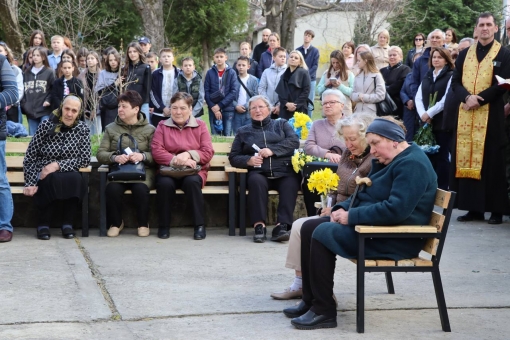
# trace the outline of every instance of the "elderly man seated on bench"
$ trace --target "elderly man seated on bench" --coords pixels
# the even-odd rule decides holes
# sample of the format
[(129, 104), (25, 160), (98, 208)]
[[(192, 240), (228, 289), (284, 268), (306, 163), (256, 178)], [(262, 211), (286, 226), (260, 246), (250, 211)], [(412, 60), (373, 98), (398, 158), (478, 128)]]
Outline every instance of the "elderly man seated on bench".
[[(405, 140), (405, 129), (402, 123), (390, 117), (376, 118), (368, 127), (366, 137), (371, 148), (370, 152), (376, 158), (372, 162), (372, 168), (368, 176), (373, 184), (356, 191), (349, 199), (338, 204), (332, 209), (331, 221), (317, 225), (317, 220), (311, 220), (304, 223), (301, 230), (301, 257), (303, 280), (303, 298), (299, 305), (283, 310), (285, 315), (292, 318), (291, 323), (298, 329), (332, 328), (337, 326), (336, 315), (336, 303), (333, 297), (333, 289), (336, 254), (349, 259), (357, 258), (358, 246), (355, 225), (424, 225), (428, 224), (431, 212), (433, 208), (437, 186), (437, 179), (430, 162), (425, 154), (414, 144), (410, 145)], [(367, 240), (365, 246), (365, 258), (389, 258), (397, 261), (403, 259), (416, 257), (425, 243), (425, 239), (413, 238), (407, 239), (386, 238)]]

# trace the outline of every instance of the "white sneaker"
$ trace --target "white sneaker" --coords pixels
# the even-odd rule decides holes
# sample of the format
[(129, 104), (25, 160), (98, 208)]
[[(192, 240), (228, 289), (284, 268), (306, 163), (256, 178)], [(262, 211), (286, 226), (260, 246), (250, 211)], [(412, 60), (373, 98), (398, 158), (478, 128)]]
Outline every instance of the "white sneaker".
[(107, 234), (108, 237), (116, 237), (119, 235), (120, 231), (122, 231), (124, 227), (124, 223), (123, 220), (120, 226), (121, 227), (112, 226), (108, 229)]

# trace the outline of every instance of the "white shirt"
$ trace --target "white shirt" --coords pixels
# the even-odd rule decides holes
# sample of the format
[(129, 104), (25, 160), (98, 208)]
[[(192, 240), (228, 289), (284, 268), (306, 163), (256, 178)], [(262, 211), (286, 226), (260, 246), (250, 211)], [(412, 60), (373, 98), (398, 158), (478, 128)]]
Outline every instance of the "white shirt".
[[(428, 110), (424, 108), (422, 93), (422, 86), (421, 83), (416, 94), (415, 99), (415, 103), (418, 115), (422, 117), (426, 112), (431, 119), (437, 114), (443, 111), (446, 97), (451, 84), (451, 76), (447, 85), (447, 87), (444, 95), (440, 101), (435, 103), (436, 104), (428, 109)], [(440, 72), (440, 71), (436, 74), (434, 70), (433, 75), (433, 81), (435, 81)]]
[[(240, 105), (245, 106), (248, 100), (248, 97), (246, 91), (243, 86), (239, 86), (239, 93), (237, 102), (239, 106)], [(241, 80), (246, 87), (247, 87), (247, 81), (249, 78), (249, 74), (247, 74), (246, 77), (242, 78), (240, 77)]]
[(162, 100), (165, 107), (169, 107), (170, 105), (170, 101), (172, 96), (174, 80), (174, 70), (173, 68), (170, 70), (163, 70), (162, 92)]

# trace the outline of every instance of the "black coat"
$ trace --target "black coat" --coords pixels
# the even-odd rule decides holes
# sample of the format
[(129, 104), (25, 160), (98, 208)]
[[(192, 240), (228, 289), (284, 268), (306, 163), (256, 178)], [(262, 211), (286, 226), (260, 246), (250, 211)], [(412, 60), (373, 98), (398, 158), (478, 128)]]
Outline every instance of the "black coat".
[(268, 43), (262, 42), (261, 42), (254, 47), (252, 57), (258, 64), (261, 56), (269, 47)]
[[(507, 190), (505, 168), (505, 150), (507, 143), (507, 138), (505, 132), (505, 123), (503, 94), (507, 91), (498, 85), (497, 80), (493, 77), (491, 87), (476, 94), (485, 99), (480, 101), (480, 105), (490, 104), (484, 148), (483, 162), (480, 180), (461, 178), (455, 178), (457, 142), (455, 137), (451, 155), (450, 190), (457, 191), (457, 209), (479, 212), (492, 212), (506, 214), (510, 213)], [(464, 102), (466, 97), (470, 94), (462, 84), (464, 62), (469, 48), (461, 51), (456, 61), (451, 86), (458, 102)], [(494, 60), (497, 65), (493, 69), (493, 74), (506, 79), (510, 78), (510, 51), (502, 47)], [(480, 43), (473, 48), (481, 47)], [(454, 137), (458, 134), (455, 128)]]
[[(269, 115), (262, 121), (256, 121), (252, 120), (252, 124), (243, 126), (239, 128), (234, 140), (229, 157), (230, 164), (235, 167), (240, 168), (246, 168), (250, 171), (254, 171), (259, 172), (268, 177), (279, 177), (295, 175), (292, 165), (291, 160), (294, 150), (299, 148), (299, 140), (297, 135), (287, 121), (282, 119), (276, 120), (272, 120)], [(269, 148), (275, 155), (263, 159), (263, 165), (259, 168), (252, 167), (247, 165), (248, 161), (257, 152), (251, 145), (256, 144), (260, 149)]]
[[(297, 112), (308, 113), (308, 98), (310, 90), (310, 77), (308, 71), (301, 67), (296, 68), (292, 73), (289, 66), (281, 77), (275, 91), (279, 95), (280, 107), (279, 117), (287, 120), (293, 117), (294, 113)], [(297, 105), (296, 112), (288, 111), (286, 105), (288, 102), (294, 103)]]
[[(64, 76), (55, 80), (51, 92), (51, 104), (52, 110), (58, 109), (60, 106), (64, 96)], [(67, 81), (67, 85), (69, 89), (69, 93), (77, 95), (83, 102), (84, 96), (84, 89), (82, 81), (75, 77), (74, 77)]]
[(404, 83), (407, 74), (411, 72), (411, 70), (408, 66), (398, 63), (392, 67), (388, 66), (381, 69), (379, 69), (384, 79), (386, 86), (386, 91), (391, 98), (397, 106), (397, 110), (393, 113), (401, 118), (402, 118), (403, 114), (403, 104), (400, 97), (400, 92)]
[(127, 90), (133, 90), (139, 93), (141, 96), (144, 104), (149, 103), (150, 99), (150, 95), (152, 79), (152, 75), (151, 70), (149, 65), (140, 62), (133, 66), (130, 62), (129, 67), (125, 81), (128, 83)]
[[(448, 83), (451, 78), (453, 71), (448, 65), (439, 73), (434, 82), (433, 75), (433, 71), (435, 70), (431, 68), (427, 73), (423, 80), (421, 85), (422, 95), (422, 100), (425, 108), (428, 108), (430, 105), (429, 101), (430, 95), (434, 95), (437, 91), (436, 102), (437, 103), (446, 95), (446, 91)], [(432, 118), (432, 125), (434, 131), (441, 131), (445, 129), (443, 129), (444, 107), (443, 110), (437, 114)]]

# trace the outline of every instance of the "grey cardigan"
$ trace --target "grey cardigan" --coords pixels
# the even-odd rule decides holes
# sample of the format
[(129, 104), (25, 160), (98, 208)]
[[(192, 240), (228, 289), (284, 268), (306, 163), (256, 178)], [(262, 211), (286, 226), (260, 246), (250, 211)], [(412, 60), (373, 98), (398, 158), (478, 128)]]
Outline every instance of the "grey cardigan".
[[(386, 92), (385, 82), (381, 74), (382, 73), (364, 73), (362, 70), (355, 78), (353, 90), (350, 98), (357, 104), (353, 113), (366, 113), (376, 115), (377, 110), (375, 104), (380, 102), (385, 98)], [(363, 102), (360, 98), (360, 94), (363, 94)]]

